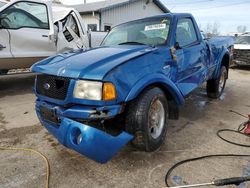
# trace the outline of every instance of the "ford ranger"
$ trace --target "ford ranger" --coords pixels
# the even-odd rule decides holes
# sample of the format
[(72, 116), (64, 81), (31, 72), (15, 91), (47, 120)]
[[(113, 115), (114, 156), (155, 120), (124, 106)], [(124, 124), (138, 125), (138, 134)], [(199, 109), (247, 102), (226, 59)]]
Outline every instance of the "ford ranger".
[(233, 40), (225, 37), (221, 38), (203, 39), (194, 18), (190, 14), (170, 13), (142, 19), (122, 24), (113, 28), (103, 41), (101, 47), (96, 48), (85, 51), (81, 50), (73, 51), (48, 58), (33, 65), (32, 71), (37, 73), (34, 90), (37, 96), (36, 105), (36, 111), (42, 125), (64, 145), (100, 163), (104, 163), (111, 159), (121, 148), (130, 141), (137, 149), (149, 152), (157, 150), (165, 140), (169, 119), (178, 119), (178, 107), (184, 104), (185, 98), (189, 93), (206, 82), (208, 97), (217, 98), (222, 94), (227, 80)]

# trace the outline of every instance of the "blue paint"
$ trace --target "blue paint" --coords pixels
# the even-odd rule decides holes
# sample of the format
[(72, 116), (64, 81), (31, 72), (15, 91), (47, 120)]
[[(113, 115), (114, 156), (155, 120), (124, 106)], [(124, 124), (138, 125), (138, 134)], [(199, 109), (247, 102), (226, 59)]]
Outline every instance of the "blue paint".
[[(99, 130), (95, 129), (88, 125), (78, 123), (75, 119), (85, 120), (103, 121), (115, 117), (124, 112), (124, 106), (129, 102), (134, 99), (146, 88), (152, 85), (159, 85), (173, 97), (176, 105), (180, 105), (184, 104), (184, 99), (189, 93), (209, 79), (217, 77), (222, 58), (229, 53), (227, 48), (233, 44), (233, 40), (227, 38), (203, 40), (197, 25), (191, 14), (174, 14), (165, 14), (153, 17), (162, 19), (167, 18), (171, 21), (169, 35), (165, 45), (154, 46), (142, 45), (127, 45), (105, 46), (88, 50), (78, 50), (50, 57), (37, 63), (32, 66), (32, 71), (38, 73), (70, 78), (69, 86), (65, 100), (59, 100), (41, 95), (35, 92), (38, 99), (36, 103), (36, 110), (42, 124), (64, 145), (99, 162), (105, 162), (109, 159), (126, 143), (133, 137), (123, 131), (120, 135), (114, 138)], [(107, 101), (100, 100), (100, 101), (77, 99), (72, 96), (76, 81), (81, 79), (86, 80), (91, 80), (103, 82), (110, 82), (115, 85), (117, 97), (115, 100)], [(174, 46), (177, 23), (179, 19), (188, 17), (193, 20), (198, 40), (196, 44), (186, 46), (175, 51), (176, 59), (173, 59), (170, 49)], [(58, 117), (62, 120), (58, 129), (52, 124), (42, 119), (39, 109), (41, 105), (45, 106), (49, 109), (55, 110)], [(76, 147), (70, 140), (69, 131), (75, 128), (80, 129), (87, 139), (90, 135), (95, 136), (85, 141), (81, 146)], [(94, 114), (102, 114), (96, 116)], [(102, 153), (104, 157), (101, 159)]]
[[(113, 136), (100, 130), (64, 117), (58, 116), (61, 121), (59, 125), (50, 122), (43, 119), (40, 113), (39, 108), (37, 108), (37, 114), (41, 122), (45, 127), (54, 137), (58, 139), (59, 142), (65, 146), (78, 152), (83, 155), (87, 156), (87, 157), (100, 163), (105, 163), (109, 161), (117, 152), (134, 137), (125, 132), (121, 132), (118, 136)], [(77, 141), (78, 132), (82, 134), (82, 142), (78, 145), (76, 139)]]

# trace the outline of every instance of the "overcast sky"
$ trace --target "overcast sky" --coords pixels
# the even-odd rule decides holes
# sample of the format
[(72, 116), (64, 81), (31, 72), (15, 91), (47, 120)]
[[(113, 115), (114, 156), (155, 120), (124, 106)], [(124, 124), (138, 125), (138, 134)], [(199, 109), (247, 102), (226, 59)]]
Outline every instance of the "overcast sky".
[[(237, 31), (237, 25), (246, 25), (249, 32), (250, 30), (250, 0), (192, 0), (161, 0), (171, 12), (185, 12), (192, 13), (195, 17), (199, 25), (204, 29), (208, 23), (212, 24), (215, 22), (219, 23), (220, 27), (219, 29), (221, 33), (225, 34), (225, 33)], [(76, 4), (83, 3), (85, 0), (61, 0), (66, 4)], [(100, 0), (86, 0), (89, 2), (102, 1)]]

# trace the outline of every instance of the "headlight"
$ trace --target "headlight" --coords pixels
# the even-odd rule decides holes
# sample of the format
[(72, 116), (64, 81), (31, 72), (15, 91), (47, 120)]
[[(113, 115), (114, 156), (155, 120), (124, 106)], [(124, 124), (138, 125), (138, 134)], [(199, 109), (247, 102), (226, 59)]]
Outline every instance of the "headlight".
[(81, 99), (94, 100), (103, 100), (108, 101), (116, 99), (116, 93), (115, 86), (111, 83), (104, 83), (96, 81), (90, 81), (82, 80), (78, 80), (75, 85), (74, 92), (73, 94), (75, 98)]
[(94, 100), (102, 100), (102, 86), (103, 86), (102, 82), (90, 81), (78, 80), (75, 85), (74, 92), (74, 94), (73, 92), (75, 98), (83, 99)]

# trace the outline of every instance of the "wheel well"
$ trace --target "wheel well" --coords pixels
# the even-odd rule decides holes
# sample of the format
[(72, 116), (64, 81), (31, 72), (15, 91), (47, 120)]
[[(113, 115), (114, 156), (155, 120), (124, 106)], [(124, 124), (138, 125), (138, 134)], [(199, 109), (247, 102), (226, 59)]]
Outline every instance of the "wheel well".
[(230, 58), (228, 54), (225, 54), (222, 60), (221, 65), (221, 66), (225, 66), (228, 72), (229, 70)]
[(154, 83), (150, 85), (143, 89), (139, 95), (138, 95), (139, 97), (141, 93), (145, 92), (145, 91), (150, 89), (156, 87), (160, 88), (163, 92), (164, 91), (166, 97), (168, 102), (169, 114), (169, 119), (176, 120), (179, 118), (179, 110), (177, 102), (169, 90), (164, 84), (160, 83)]

